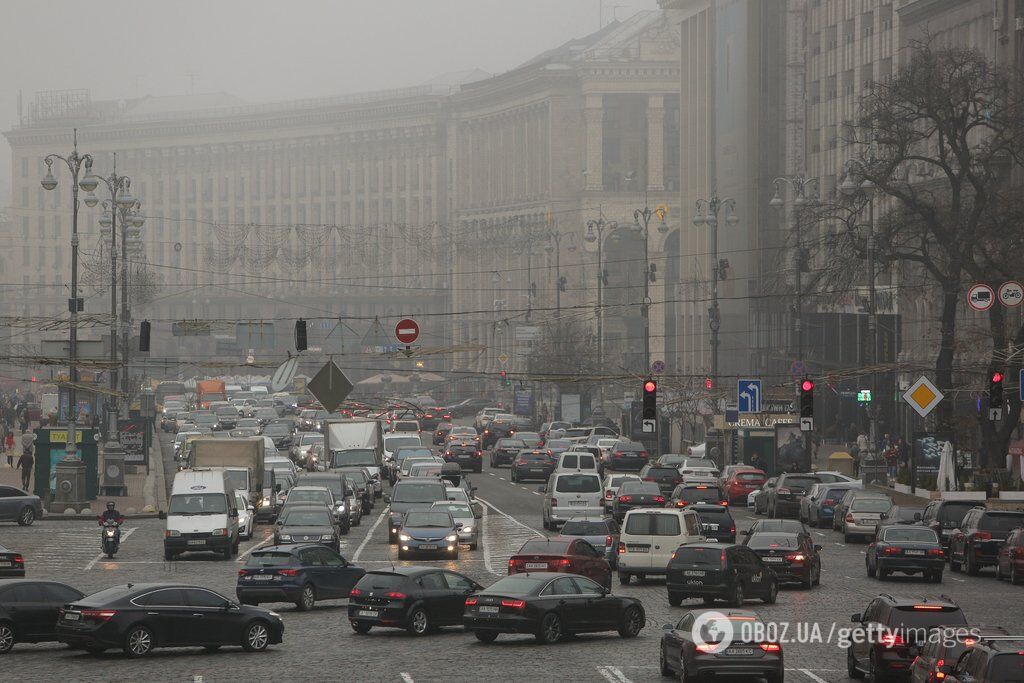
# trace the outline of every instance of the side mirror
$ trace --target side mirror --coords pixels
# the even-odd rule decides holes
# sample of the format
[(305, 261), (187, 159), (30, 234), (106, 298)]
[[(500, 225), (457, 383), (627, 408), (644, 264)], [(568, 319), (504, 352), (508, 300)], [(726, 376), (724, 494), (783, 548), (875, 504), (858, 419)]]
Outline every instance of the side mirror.
[(456, 528), (457, 529), (462, 529), (464, 525), (464, 524), (460, 522), (455, 524)]
[(674, 625), (670, 623), (667, 623), (663, 624), (662, 629), (663, 630), (669, 631), (674, 630)]
[(233, 518), (237, 518), (238, 516), (238, 512), (237, 508), (233, 508), (229, 510), (229, 517)]
[(247, 506), (247, 511), (252, 512), (255, 510), (254, 506), (250, 505)]
[(750, 531), (748, 530), (742, 530), (739, 532), (740, 534), (745, 536), (750, 534)]
[(478, 487), (474, 487), (476, 486), (470, 488), (471, 493), (472, 492), (476, 492), (478, 489)]
[(854, 613), (856, 614), (852, 614), (850, 618), (851, 622), (858, 623), (862, 622), (862, 617), (861, 613)]
[(547, 491), (547, 487), (546, 485), (542, 485), (537, 488), (538, 492), (542, 493), (546, 493)]
[(888, 513), (884, 512), (882, 513), (880, 513), (880, 519), (884, 520), (887, 519), (888, 519)]
[(819, 552), (822, 551), (823, 547), (819, 544), (815, 544), (817, 545), (814, 545), (814, 550)]
[(275, 492), (280, 493), (282, 490), (282, 486), (280, 483), (276, 483), (274, 488)]
[(921, 513), (917, 512), (913, 516), (914, 522), (920, 522), (922, 518), (922, 517)]
[(382, 496), (385, 503), (389, 503), (391, 502), (391, 498), (390, 495), (386, 494)]
[(167, 513), (162, 510), (158, 512), (158, 519), (162, 520), (166, 520), (167, 518)]

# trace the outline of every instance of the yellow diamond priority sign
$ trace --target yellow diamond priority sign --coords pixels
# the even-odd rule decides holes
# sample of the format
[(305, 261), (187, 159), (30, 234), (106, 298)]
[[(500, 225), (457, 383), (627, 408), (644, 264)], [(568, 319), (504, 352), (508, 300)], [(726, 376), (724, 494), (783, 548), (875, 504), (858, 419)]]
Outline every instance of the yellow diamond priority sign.
[(922, 375), (903, 395), (904, 400), (922, 417), (926, 417), (941, 401), (944, 397), (937, 387), (926, 377)]

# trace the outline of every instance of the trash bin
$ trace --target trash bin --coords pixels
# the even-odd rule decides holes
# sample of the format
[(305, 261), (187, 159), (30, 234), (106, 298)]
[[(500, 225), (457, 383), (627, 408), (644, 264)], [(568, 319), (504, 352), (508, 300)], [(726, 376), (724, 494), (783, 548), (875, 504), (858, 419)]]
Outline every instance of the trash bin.
[(846, 452), (839, 451), (829, 455), (827, 459), (827, 466), (828, 470), (842, 473), (852, 477), (855, 474), (854, 469), (854, 464), (852, 456)]

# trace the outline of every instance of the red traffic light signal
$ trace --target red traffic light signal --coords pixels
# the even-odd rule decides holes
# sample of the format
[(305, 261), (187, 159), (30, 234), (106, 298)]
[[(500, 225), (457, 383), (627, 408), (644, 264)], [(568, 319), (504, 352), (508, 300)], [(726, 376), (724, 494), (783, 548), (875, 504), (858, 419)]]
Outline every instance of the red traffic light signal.
[(706, 377), (704, 385), (707, 390), (709, 390), (713, 389), (713, 381), (710, 377)]
[(999, 383), (1003, 382), (1004, 377), (1003, 373), (997, 370), (993, 372), (991, 379), (992, 383)]
[(809, 379), (803, 379), (801, 386), (801, 390), (804, 392), (808, 392), (813, 391), (814, 387), (814, 383)]
[(657, 389), (657, 385), (655, 381), (650, 379), (646, 380), (643, 386), (644, 392), (647, 394), (654, 394)]

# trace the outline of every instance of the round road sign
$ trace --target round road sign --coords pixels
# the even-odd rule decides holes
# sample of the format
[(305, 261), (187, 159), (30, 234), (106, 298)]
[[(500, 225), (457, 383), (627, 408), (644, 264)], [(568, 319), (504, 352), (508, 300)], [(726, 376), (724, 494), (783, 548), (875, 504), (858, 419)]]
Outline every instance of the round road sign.
[(404, 344), (410, 344), (416, 341), (419, 335), (420, 330), (418, 325), (413, 319), (402, 319), (396, 326), (395, 331), (395, 335), (398, 341)]
[(1001, 304), (1008, 307), (1015, 307), (1024, 302), (1024, 288), (1018, 281), (1006, 281), (998, 288), (998, 298)]
[(968, 302), (971, 308), (977, 311), (985, 311), (991, 308), (995, 302), (995, 293), (989, 285), (982, 283), (971, 285), (968, 291)]

